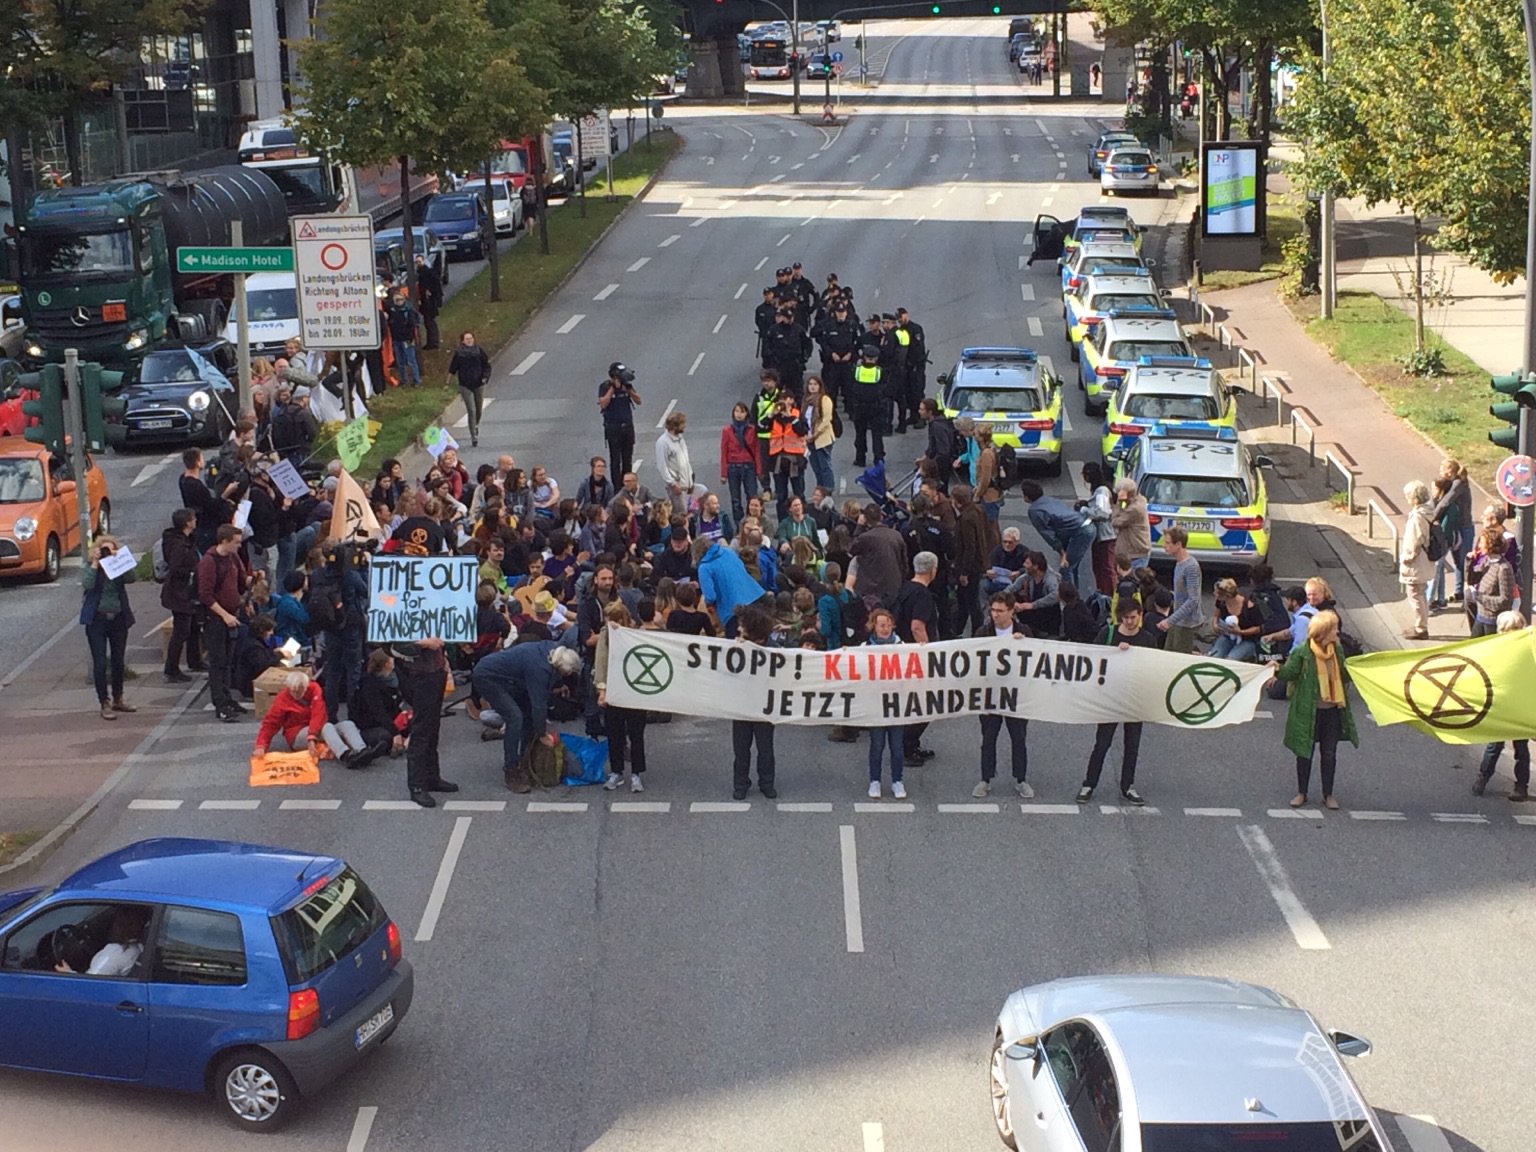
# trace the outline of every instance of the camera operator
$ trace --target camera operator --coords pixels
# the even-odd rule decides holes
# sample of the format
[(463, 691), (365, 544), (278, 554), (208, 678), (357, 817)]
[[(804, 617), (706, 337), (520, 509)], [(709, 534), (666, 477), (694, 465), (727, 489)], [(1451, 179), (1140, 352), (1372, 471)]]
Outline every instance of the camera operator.
[(634, 409), (641, 405), (641, 398), (634, 386), (635, 372), (621, 362), (615, 362), (609, 366), (608, 377), (599, 387), (598, 405), (602, 413), (605, 439), (608, 447), (611, 474), (620, 477), (633, 470), (633, 454), (635, 442)]

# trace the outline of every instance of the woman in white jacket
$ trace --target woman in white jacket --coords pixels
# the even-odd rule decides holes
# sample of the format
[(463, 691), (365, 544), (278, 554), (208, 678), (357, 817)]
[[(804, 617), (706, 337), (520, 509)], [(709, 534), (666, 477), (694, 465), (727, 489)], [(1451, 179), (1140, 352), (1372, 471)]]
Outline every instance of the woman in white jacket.
[(1422, 640), (1429, 637), (1426, 586), (1433, 575), (1435, 565), (1428, 554), (1432, 526), (1429, 487), (1423, 481), (1411, 481), (1402, 489), (1409, 508), (1400, 542), (1398, 556), (1399, 576), (1411, 614), (1413, 625), (1402, 633), (1405, 638)]
[(690, 500), (702, 497), (708, 489), (696, 483), (687, 445), (683, 435), (686, 425), (686, 414), (676, 410), (666, 417), (663, 433), (656, 442), (655, 455), (657, 468), (673, 508), (674, 515), (686, 517), (690, 510)]

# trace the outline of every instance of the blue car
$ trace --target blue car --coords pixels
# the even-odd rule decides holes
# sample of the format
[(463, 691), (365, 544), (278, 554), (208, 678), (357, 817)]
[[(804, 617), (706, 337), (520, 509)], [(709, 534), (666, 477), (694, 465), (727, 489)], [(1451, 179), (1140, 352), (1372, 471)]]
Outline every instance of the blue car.
[(359, 875), (340, 859), (234, 842), (167, 838), (138, 842), (98, 859), (50, 890), (32, 888), (0, 894), (0, 1066), (212, 1094), (223, 1114), (242, 1129), (266, 1133), (282, 1125), (300, 1099), (314, 1095), (388, 1039), (410, 1007), (414, 986), (413, 967), (403, 959), (400, 932)]

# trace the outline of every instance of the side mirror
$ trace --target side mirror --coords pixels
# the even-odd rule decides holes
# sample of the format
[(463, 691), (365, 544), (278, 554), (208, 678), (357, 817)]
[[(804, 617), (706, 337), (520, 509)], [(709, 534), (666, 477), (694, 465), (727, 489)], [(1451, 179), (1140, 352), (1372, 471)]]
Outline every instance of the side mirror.
[(1236, 398), (1243, 390), (1240, 385), (1227, 384), (1222, 386), (1224, 394), (1229, 398)]
[(1157, 267), (1157, 261), (1151, 257), (1147, 259), (1143, 260), (1143, 264), (1149, 269)]
[(936, 381), (940, 387), (948, 387), (951, 378), (949, 373), (939, 373), (936, 378)]
[(1161, 299), (1167, 300), (1171, 300), (1174, 295), (1172, 289), (1164, 287), (1158, 289), (1158, 294)]
[(1339, 1053), (1345, 1057), (1361, 1058), (1369, 1055), (1373, 1049), (1370, 1042), (1364, 1038), (1338, 1029), (1327, 1029), (1325, 1034)]
[(68, 496), (75, 493), (77, 486), (75, 480), (60, 480), (55, 485), (55, 495), (61, 497)]
[(1005, 1055), (1009, 1060), (1020, 1061), (1032, 1061), (1038, 1058), (1039, 1050), (1037, 1043), (1026, 1041), (1009, 1044), (1005, 1050)]
[(1275, 465), (1273, 459), (1269, 456), (1260, 454), (1255, 457), (1253, 462), (1256, 467), (1265, 468), (1273, 468)]

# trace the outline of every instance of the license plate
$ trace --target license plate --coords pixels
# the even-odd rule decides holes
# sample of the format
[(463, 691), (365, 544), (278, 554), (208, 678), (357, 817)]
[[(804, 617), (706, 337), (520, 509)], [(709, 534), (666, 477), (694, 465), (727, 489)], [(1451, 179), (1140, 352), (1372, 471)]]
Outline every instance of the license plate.
[(385, 1006), (357, 1028), (355, 1035), (355, 1047), (360, 1049), (373, 1037), (394, 1020), (394, 1012), (392, 1003)]
[(170, 429), (174, 423), (169, 419), (156, 419), (154, 420), (144, 420), (139, 422), (139, 427), (144, 430), (161, 430)]
[(1214, 534), (1218, 531), (1216, 521), (1204, 519), (1180, 519), (1176, 521), (1187, 533), (1201, 533)]

